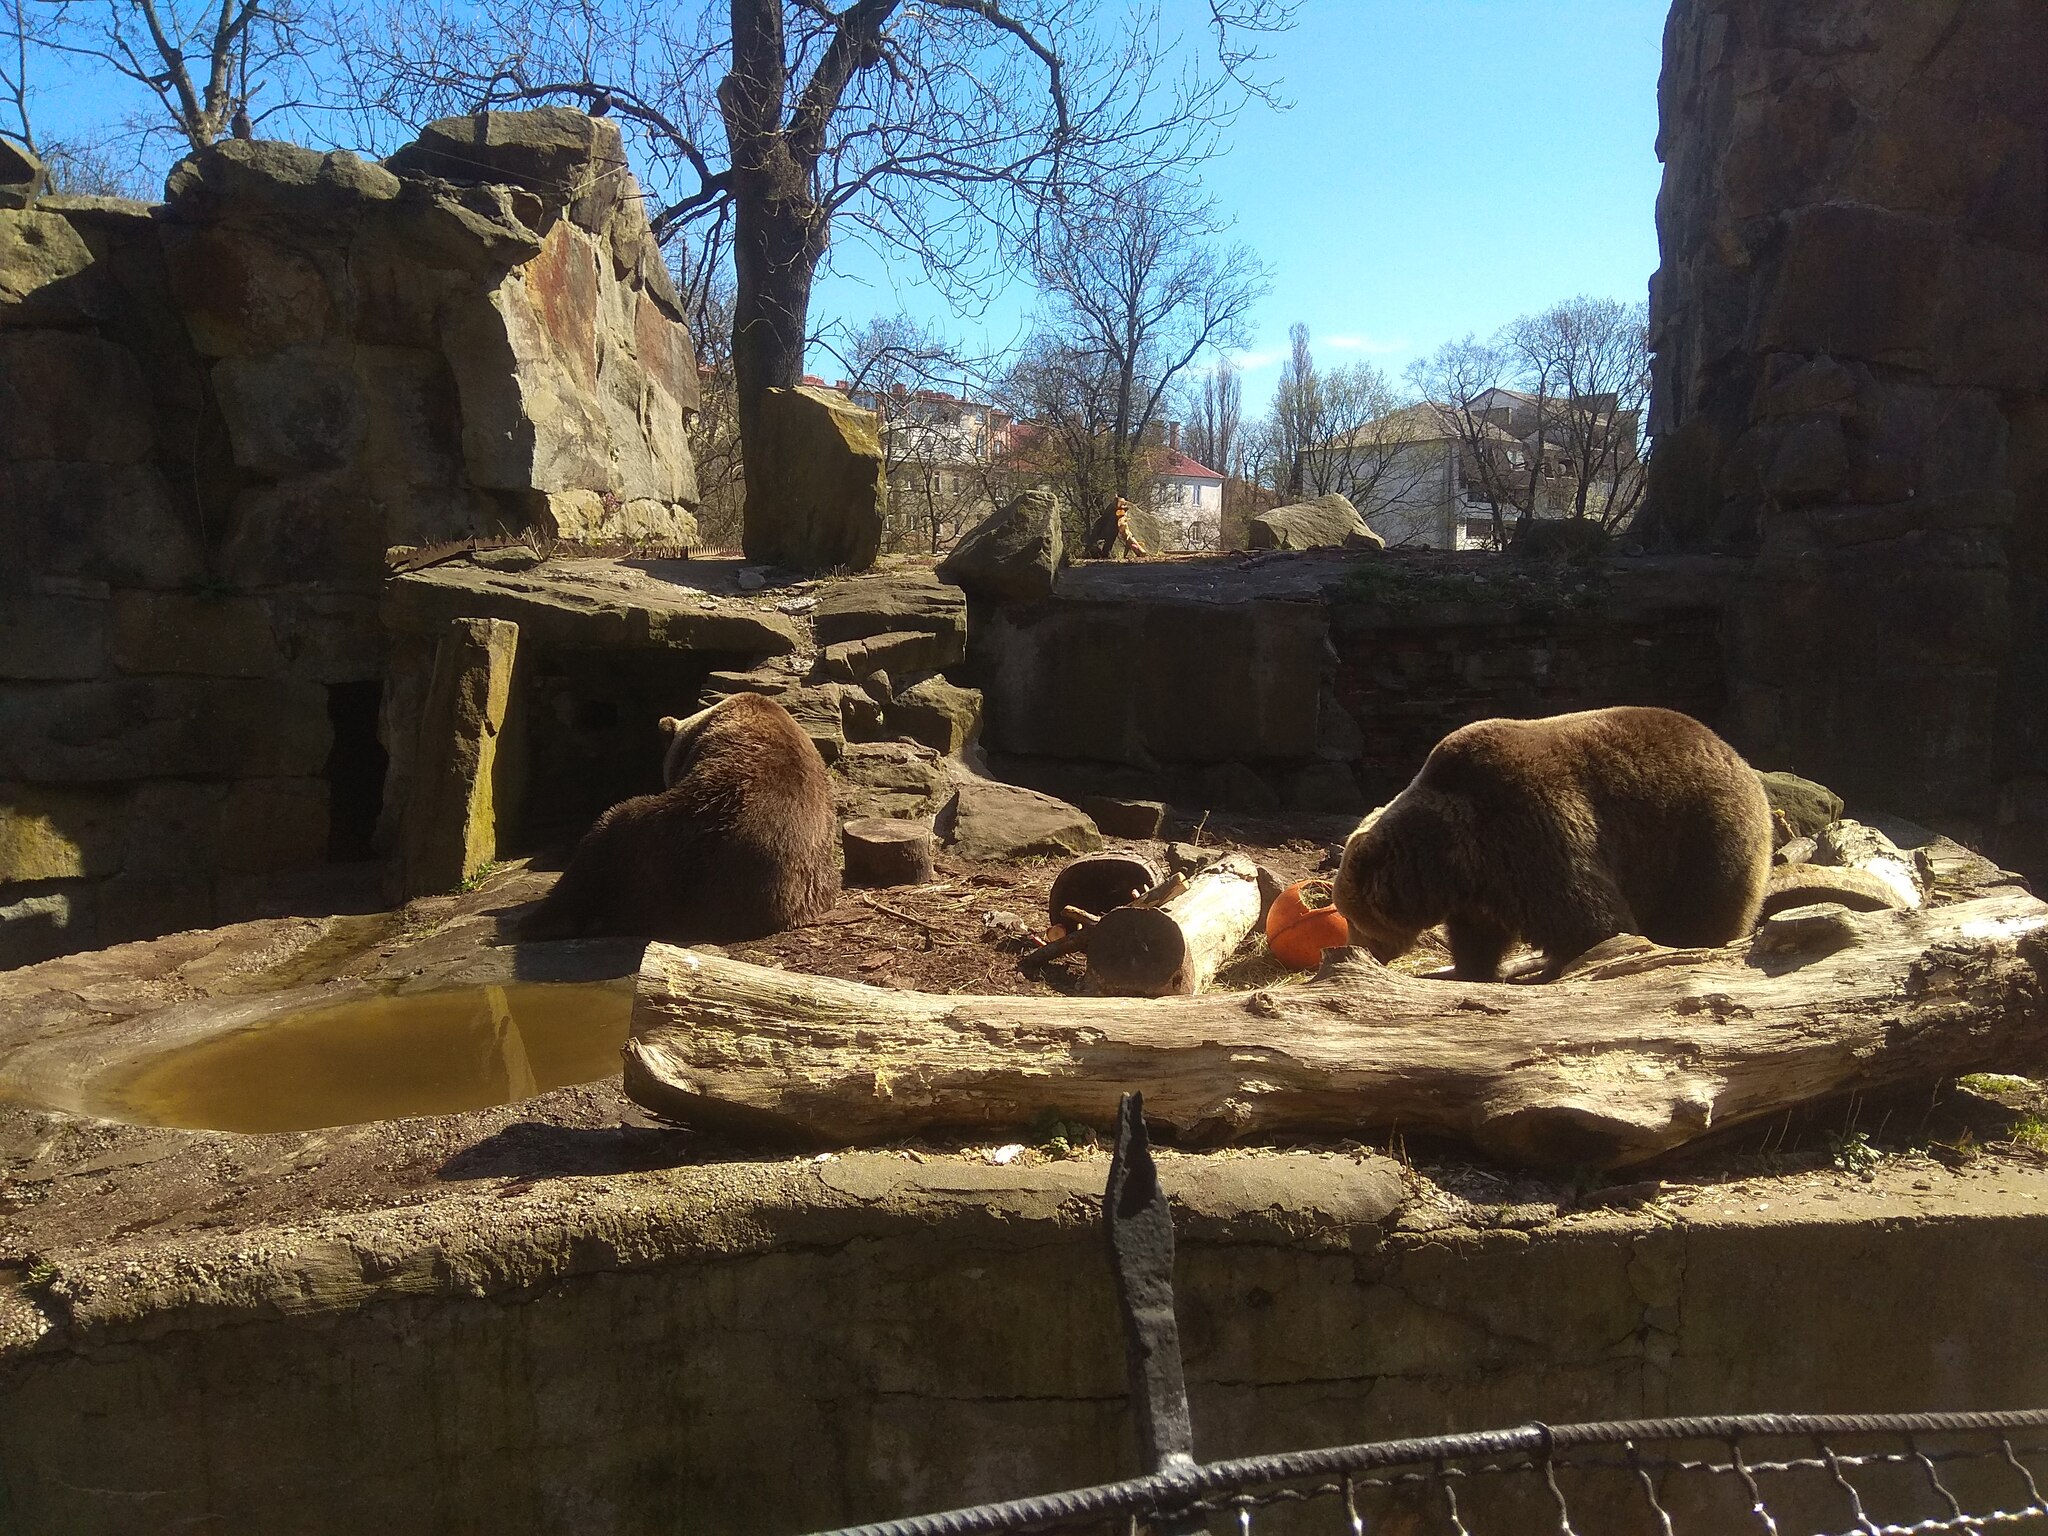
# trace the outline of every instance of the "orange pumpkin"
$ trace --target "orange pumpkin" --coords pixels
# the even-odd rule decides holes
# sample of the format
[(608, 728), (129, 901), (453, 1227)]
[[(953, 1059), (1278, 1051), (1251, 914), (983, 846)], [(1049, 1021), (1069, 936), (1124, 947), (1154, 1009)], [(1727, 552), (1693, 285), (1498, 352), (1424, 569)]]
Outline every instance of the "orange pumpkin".
[(1332, 904), (1333, 888), (1328, 879), (1308, 879), (1289, 886), (1276, 897), (1266, 915), (1265, 931), (1269, 952), (1284, 963), (1298, 969), (1313, 969), (1320, 964), (1323, 950), (1350, 944), (1349, 924)]

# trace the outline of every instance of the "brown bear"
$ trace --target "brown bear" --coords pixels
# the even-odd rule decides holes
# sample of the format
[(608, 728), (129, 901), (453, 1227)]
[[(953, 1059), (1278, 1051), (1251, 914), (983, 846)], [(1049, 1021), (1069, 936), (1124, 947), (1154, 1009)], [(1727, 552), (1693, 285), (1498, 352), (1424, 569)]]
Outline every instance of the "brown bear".
[(620, 802), (607, 811), (580, 841), (555, 886), (521, 927), (528, 940), (611, 933), (682, 943), (752, 939), (806, 922), (827, 910), (838, 896), (837, 827), (826, 767), (813, 743), (781, 705), (760, 695), (735, 694), (683, 721), (665, 717), (659, 724), (669, 740), (664, 763), (665, 791)]
[(1756, 921), (1772, 858), (1772, 816), (1759, 778), (1733, 749), (1698, 721), (1670, 710), (1623, 706), (1532, 720), (1492, 719), (1465, 726), (1440, 741), (1408, 788), (1350, 836), (1335, 880), (1335, 904), (1349, 922), (1354, 940), (1384, 962), (1407, 950), (1425, 928), (1445, 923), (1457, 978), (1496, 981), (1503, 958), (1518, 939), (1542, 951), (1549, 975), (1601, 940), (1627, 931), (1673, 947), (1721, 945), (1747, 934)]

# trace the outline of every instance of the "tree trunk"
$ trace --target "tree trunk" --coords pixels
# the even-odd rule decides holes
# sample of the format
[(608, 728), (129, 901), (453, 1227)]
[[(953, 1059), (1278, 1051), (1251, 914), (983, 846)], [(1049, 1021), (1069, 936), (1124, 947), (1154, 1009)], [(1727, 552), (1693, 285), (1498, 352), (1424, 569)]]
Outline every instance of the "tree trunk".
[[(742, 465), (759, 462), (761, 405), (768, 388), (794, 388), (801, 383), (812, 283), (823, 244), (812, 236), (819, 216), (807, 197), (786, 196), (774, 187), (772, 171), (743, 179), (734, 206), (734, 252), (736, 284), (733, 354)], [(749, 474), (742, 549), (752, 558), (768, 559), (782, 547), (763, 525), (771, 510), (756, 497), (757, 478)], [(770, 157), (787, 162), (786, 154)]]
[(1229, 855), (1191, 877), (1184, 891), (1155, 906), (1124, 905), (1105, 912), (1088, 937), (1088, 974), (1104, 995), (1138, 997), (1190, 996), (1203, 990), (1218, 968), (1243, 941), (1259, 918), (1261, 905), (1257, 868), (1243, 855)]
[(1045, 1111), (1106, 1128), (1122, 1091), (1143, 1089), (1149, 1115), (1191, 1141), (1402, 1130), (1459, 1136), (1506, 1160), (1606, 1168), (1645, 1159), (1702, 1135), (1836, 1095), (1987, 1069), (2023, 1070), (2044, 1055), (2048, 906), (2013, 888), (1951, 905), (1882, 915), (1809, 907), (1770, 918), (1751, 944), (1675, 952), (1630, 939), (1608, 941), (1547, 986), (1427, 981), (1390, 972), (1357, 950), (1332, 951), (1312, 983), (1154, 1000), (921, 995), (775, 971), (653, 943), (642, 964), (625, 1064), (626, 1091), (649, 1109), (692, 1124), (809, 1145), (870, 1145), (930, 1131), (1012, 1135)]

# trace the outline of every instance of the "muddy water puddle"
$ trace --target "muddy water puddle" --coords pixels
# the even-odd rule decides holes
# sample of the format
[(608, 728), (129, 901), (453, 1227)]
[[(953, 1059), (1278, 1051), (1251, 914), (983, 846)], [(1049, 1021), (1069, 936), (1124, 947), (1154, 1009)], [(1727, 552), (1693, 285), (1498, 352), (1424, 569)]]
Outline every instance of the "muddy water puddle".
[(172, 1047), (116, 1069), (95, 1085), (96, 1113), (137, 1124), (255, 1133), (303, 1130), (412, 1116), (450, 1114), (515, 1102), (555, 1088), (617, 1075), (631, 1011), (633, 981), (625, 978), (601, 983), (513, 983), (354, 999), (283, 1014)]

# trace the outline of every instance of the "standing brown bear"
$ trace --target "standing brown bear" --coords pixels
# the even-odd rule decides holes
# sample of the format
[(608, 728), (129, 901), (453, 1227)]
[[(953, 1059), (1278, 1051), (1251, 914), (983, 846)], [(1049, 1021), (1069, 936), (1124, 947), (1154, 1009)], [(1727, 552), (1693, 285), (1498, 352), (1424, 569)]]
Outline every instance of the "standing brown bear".
[(1468, 980), (1498, 980), (1502, 958), (1518, 940), (1541, 950), (1551, 974), (1599, 941), (1627, 931), (1676, 948), (1733, 942), (1753, 927), (1766, 884), (1772, 849), (1770, 810), (1758, 777), (1732, 748), (1698, 721), (1664, 709), (1625, 706), (1530, 720), (1493, 719), (1465, 726), (1440, 741), (1409, 786), (1348, 839), (1335, 884), (1335, 904), (1349, 921), (1354, 939), (1384, 962), (1407, 950), (1425, 928), (1445, 923), (1456, 976)]
[(609, 809), (579, 842), (558, 882), (521, 928), (527, 939), (618, 933), (680, 943), (756, 938), (809, 921), (831, 907), (839, 891), (835, 816), (825, 764), (810, 740), (782, 706), (759, 695), (738, 693), (683, 721), (664, 717), (660, 727), (668, 737), (663, 792), (627, 800)]

